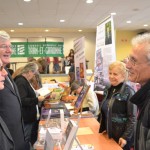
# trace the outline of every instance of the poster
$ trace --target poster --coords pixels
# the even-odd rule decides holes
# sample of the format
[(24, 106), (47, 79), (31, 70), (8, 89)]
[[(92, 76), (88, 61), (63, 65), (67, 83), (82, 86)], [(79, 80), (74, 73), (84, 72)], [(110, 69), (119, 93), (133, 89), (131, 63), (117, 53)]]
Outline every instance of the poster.
[(86, 68), (85, 53), (85, 38), (83, 37), (80, 38), (74, 41), (74, 49), (75, 53), (74, 57), (75, 63), (75, 79), (79, 81), (84, 81), (86, 78)]
[(64, 43), (62, 42), (13, 42), (11, 43), (12, 45), (12, 51), (13, 49), (12, 57), (43, 57), (47, 56), (52, 57), (62, 57), (63, 55), (63, 47)]
[(94, 75), (94, 90), (97, 91), (103, 91), (106, 86), (109, 85), (108, 74), (108, 68), (109, 64), (116, 60), (115, 42), (114, 31), (113, 17), (111, 16), (110, 16), (104, 20), (97, 26), (96, 39), (96, 43), (95, 58)]

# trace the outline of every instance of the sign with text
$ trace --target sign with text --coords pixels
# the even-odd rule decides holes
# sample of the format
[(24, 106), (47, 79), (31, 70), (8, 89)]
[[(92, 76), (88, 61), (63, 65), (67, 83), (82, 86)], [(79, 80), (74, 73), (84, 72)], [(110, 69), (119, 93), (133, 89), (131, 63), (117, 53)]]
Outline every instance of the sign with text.
[(11, 45), (12, 43), (13, 54), (12, 52), (12, 57), (43, 57), (47, 56), (52, 57), (62, 57), (63, 55), (63, 47), (64, 43), (62, 42), (12, 42)]
[(103, 91), (105, 87), (109, 84), (108, 75), (108, 68), (109, 64), (116, 60), (115, 42), (114, 29), (113, 17), (111, 16), (104, 20), (97, 26), (96, 43), (95, 59), (94, 84), (94, 90), (99, 91)]
[(83, 37), (80, 38), (74, 41), (74, 49), (75, 53), (74, 57), (75, 63), (75, 74), (76, 80), (82, 80), (86, 79), (86, 68), (85, 53), (85, 38)]

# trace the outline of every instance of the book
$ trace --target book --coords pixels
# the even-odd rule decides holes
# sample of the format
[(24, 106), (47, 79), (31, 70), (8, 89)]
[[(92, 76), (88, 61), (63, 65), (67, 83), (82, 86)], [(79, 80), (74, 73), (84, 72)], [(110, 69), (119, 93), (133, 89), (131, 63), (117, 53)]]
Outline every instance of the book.
[[(46, 108), (42, 107), (41, 112), (41, 120), (43, 120), (47, 119), (50, 108)], [(51, 118), (60, 118), (60, 109), (51, 109)], [(70, 112), (65, 106), (64, 108), (63, 111), (64, 109), (64, 114), (65, 118), (71, 117), (70, 116)]]
[(50, 95), (51, 91), (46, 87), (43, 87), (35, 91), (38, 93), (38, 95), (46, 97)]
[(87, 93), (90, 87), (90, 85), (87, 85), (85, 84), (82, 89), (79, 95), (78, 96), (76, 101), (74, 105), (74, 112), (77, 113), (79, 112), (79, 109), (82, 113), (82, 104)]
[(69, 120), (69, 122), (65, 132), (65, 139), (64, 150), (71, 150), (74, 140), (75, 140), (78, 128), (78, 126), (73, 120)]

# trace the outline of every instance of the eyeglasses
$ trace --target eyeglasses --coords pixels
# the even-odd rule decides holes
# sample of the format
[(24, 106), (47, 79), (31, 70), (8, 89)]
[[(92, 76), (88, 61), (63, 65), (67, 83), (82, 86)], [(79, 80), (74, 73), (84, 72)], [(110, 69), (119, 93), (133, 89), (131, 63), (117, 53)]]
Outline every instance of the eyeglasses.
[(0, 49), (4, 49), (5, 50), (9, 48), (10, 49), (14, 48), (13, 47), (12, 45), (0, 45)]
[(127, 62), (130, 62), (131, 65), (135, 66), (137, 62), (136, 61), (134, 58), (135, 57), (128, 56), (127, 59), (128, 59)]
[(141, 62), (142, 63), (138, 62), (137, 61), (134, 57), (130, 56), (128, 57), (126, 58), (128, 58), (127, 62), (128, 62), (133, 66), (139, 65), (142, 64), (149, 63), (149, 61)]

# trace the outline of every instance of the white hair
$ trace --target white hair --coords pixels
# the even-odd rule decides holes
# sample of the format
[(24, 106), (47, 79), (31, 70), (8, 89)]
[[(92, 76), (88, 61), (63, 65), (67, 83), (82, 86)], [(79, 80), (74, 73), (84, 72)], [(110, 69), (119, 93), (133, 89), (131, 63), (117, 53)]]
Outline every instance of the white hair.
[(11, 39), (10, 38), (9, 34), (6, 32), (2, 30), (0, 30), (0, 41), (3, 41)]
[(148, 61), (150, 61), (150, 33), (144, 33), (146, 34), (139, 35), (132, 39), (132, 46), (135, 47), (139, 45), (144, 45), (144, 47), (147, 53), (146, 58), (147, 56)]

